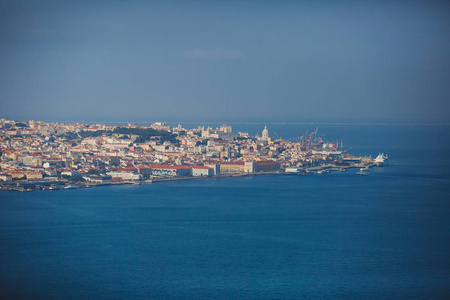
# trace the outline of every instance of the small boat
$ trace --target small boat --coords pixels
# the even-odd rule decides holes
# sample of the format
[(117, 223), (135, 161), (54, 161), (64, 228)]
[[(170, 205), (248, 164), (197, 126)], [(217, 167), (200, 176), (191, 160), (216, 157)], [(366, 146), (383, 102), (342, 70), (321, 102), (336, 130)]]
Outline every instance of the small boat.
[(72, 185), (68, 185), (63, 188), (65, 189), (78, 189), (78, 186)]
[(53, 185), (49, 187), (48, 190), (60, 190), (60, 187), (56, 185)]
[(358, 175), (369, 175), (368, 168), (362, 168), (355, 174)]

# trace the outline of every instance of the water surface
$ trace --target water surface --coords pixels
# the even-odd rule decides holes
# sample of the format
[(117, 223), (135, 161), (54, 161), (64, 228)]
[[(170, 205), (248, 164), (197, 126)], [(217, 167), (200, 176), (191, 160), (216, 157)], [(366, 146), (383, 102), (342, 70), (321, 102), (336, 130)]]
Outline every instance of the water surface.
[[(250, 299), (447, 299), (450, 295), (450, 213), (449, 133), (447, 127), (361, 127), (329, 126), (327, 136), (336, 140), (339, 134), (358, 155), (376, 155), (380, 151), (389, 152), (390, 166), (371, 169), (370, 176), (356, 176), (353, 171), (311, 176), (261, 176), (161, 183), (138, 186), (120, 186), (58, 191), (38, 191), (30, 193), (0, 192), (0, 298), (46, 299), (80, 298), (87, 299), (183, 299), (187, 298)], [(277, 131), (296, 132), (303, 128), (280, 127)]]

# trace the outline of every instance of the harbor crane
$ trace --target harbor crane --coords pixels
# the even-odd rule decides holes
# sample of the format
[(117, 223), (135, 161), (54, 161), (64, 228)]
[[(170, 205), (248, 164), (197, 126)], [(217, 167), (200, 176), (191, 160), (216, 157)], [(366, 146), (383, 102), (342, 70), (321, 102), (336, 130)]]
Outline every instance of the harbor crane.
[(278, 136), (278, 134), (273, 130), (274, 133), (280, 141), (282, 140), (280, 136)]
[(316, 143), (317, 139), (318, 127), (316, 127), (316, 129), (314, 133), (314, 140)]

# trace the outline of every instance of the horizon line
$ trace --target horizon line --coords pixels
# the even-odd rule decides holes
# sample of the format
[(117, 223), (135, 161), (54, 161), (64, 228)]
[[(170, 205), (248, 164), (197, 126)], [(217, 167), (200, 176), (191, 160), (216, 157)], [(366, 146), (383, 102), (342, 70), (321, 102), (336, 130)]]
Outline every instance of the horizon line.
[[(249, 122), (233, 121), (235, 122), (217, 121), (163, 121), (159, 120), (147, 121), (107, 121), (74, 120), (47, 120), (43, 119), (41, 120), (32, 120), (34, 121), (43, 121), (47, 123), (75, 123), (94, 124), (92, 123), (101, 124), (116, 123), (120, 124), (125, 123), (148, 124), (152, 124), (156, 122), (169, 123), (201, 124), (224, 124), (247, 125), (333, 125), (364, 126), (450, 126), (450, 123), (401, 123), (379, 122), (272, 122), (265, 122), (261, 121)], [(32, 119), (21, 119), (23, 120), (31, 121)], [(15, 121), (14, 118), (10, 120)], [(9, 120), (5, 118), (1, 119)]]

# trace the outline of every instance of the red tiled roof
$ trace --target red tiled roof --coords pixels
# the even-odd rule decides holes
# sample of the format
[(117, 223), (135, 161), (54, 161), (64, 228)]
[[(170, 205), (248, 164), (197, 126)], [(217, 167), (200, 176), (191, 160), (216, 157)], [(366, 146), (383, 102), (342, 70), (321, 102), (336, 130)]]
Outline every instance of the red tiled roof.
[(191, 166), (177, 166), (161, 164), (155, 164), (153, 165), (149, 165), (148, 168), (153, 169), (188, 169), (193, 167)]
[(281, 162), (269, 161), (259, 161), (258, 160), (257, 165), (264, 165), (277, 164), (281, 164)]
[(212, 169), (212, 168), (205, 166), (192, 166), (192, 168), (197, 169)]
[(243, 165), (246, 163), (243, 161), (237, 161), (235, 162), (220, 162), (220, 164), (227, 165)]

